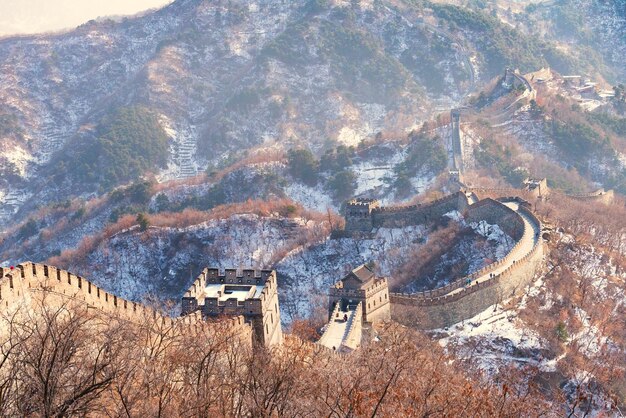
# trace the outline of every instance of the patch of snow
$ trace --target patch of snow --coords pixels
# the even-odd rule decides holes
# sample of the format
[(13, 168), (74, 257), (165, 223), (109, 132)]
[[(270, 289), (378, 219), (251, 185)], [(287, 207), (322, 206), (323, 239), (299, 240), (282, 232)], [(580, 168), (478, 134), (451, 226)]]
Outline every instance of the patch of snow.
[(515, 240), (512, 238), (501, 229), (499, 225), (495, 224), (490, 224), (485, 221), (481, 221), (479, 222), (471, 222), (469, 225), (475, 232), (491, 241), (497, 243), (496, 251), (495, 251), (497, 259), (502, 259), (509, 253), (515, 244)]
[(341, 128), (339, 132), (337, 137), (337, 141), (345, 145), (350, 146), (357, 146), (363, 138), (363, 135), (358, 132), (352, 128), (347, 126)]
[(320, 186), (312, 187), (296, 182), (291, 182), (284, 190), (285, 194), (291, 199), (300, 204), (307, 209), (324, 213), (329, 208), (335, 211), (339, 210), (333, 202), (328, 193), (322, 190)]
[(531, 330), (519, 319), (514, 311), (505, 311), (499, 306), (492, 306), (473, 317), (444, 330), (434, 330), (437, 335), (445, 335), (438, 340), (439, 344), (447, 350), (453, 350), (457, 353), (457, 357), (462, 360), (472, 359), (477, 367), (490, 375), (497, 373), (500, 367), (508, 363), (533, 364), (541, 368), (550, 368), (551, 360), (543, 358), (542, 351), (544, 344), (543, 339), (535, 332)]
[(17, 169), (19, 176), (23, 177), (27, 177), (28, 171), (28, 165), (36, 159), (27, 151), (23, 148), (17, 145), (10, 150), (6, 150), (2, 152), (1, 157), (5, 158), (9, 164), (13, 166)]

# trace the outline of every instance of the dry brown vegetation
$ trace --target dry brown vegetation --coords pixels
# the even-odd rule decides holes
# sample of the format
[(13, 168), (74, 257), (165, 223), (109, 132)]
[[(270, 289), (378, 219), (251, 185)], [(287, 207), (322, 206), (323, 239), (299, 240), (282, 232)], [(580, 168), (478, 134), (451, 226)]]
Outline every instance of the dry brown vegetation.
[(86, 416), (132, 417), (136, 416), (225, 417), (245, 416), (264, 417), (467, 416), (537, 416), (550, 414), (549, 406), (532, 387), (519, 382), (497, 386), (480, 382), (460, 369), (451, 366), (442, 351), (421, 335), (396, 325), (389, 325), (380, 330), (380, 341), (366, 346), (351, 355), (331, 355), (324, 351), (318, 352), (301, 339), (288, 337), (284, 346), (273, 351), (253, 350), (228, 328), (200, 327), (194, 332), (166, 321), (148, 319), (139, 323), (130, 323), (70, 304), (55, 309), (44, 303), (35, 310), (1, 318), (4, 340), (0, 357), (0, 414), (4, 416)]
[(286, 158), (285, 152), (277, 149), (249, 149), (247, 157), (241, 159), (219, 171), (210, 176), (204, 173), (196, 176), (183, 179), (172, 180), (161, 183), (155, 184), (154, 189), (154, 194), (170, 189), (182, 186), (187, 186), (198, 185), (206, 183), (217, 183), (227, 175), (244, 167), (258, 164), (284, 161)]
[(594, 245), (599, 246), (614, 256), (622, 259), (626, 253), (626, 206), (623, 198), (617, 197), (613, 203), (608, 205), (601, 202), (572, 199), (560, 194), (553, 194), (548, 201), (539, 201), (534, 204), (534, 210), (541, 216), (557, 227), (563, 228), (584, 242), (594, 242)]
[[(549, 269), (544, 278), (546, 284), (542, 293), (527, 300), (527, 306), (519, 313), (528, 328), (538, 333), (547, 344), (548, 357), (558, 359), (556, 372), (570, 380), (574, 394), (567, 395), (554, 389), (555, 397), (578, 417), (589, 412), (589, 405), (598, 405), (603, 409), (607, 401), (613, 405), (624, 405), (626, 390), (625, 370), (623, 360), (626, 344), (626, 311), (620, 300), (608, 295), (621, 293), (624, 288), (623, 280), (614, 281), (610, 278), (604, 278), (594, 270), (580, 253), (591, 252), (591, 248), (580, 242), (558, 242), (551, 245)], [(602, 282), (601, 292), (594, 282)], [(624, 271), (626, 263), (622, 263), (618, 270)], [(609, 260), (604, 258), (603, 262), (608, 264)]]
[[(472, 124), (472, 129), (480, 138), (493, 142), (500, 150), (507, 150), (506, 159), (511, 167), (522, 167), (527, 170), (530, 177), (541, 178), (547, 178), (551, 180), (558, 180), (560, 184), (577, 185), (584, 190), (588, 187), (589, 182), (578, 173), (574, 167), (567, 169), (543, 155), (523, 146), (515, 136), (500, 129), (490, 127), (480, 123), (480, 119)], [(519, 187), (519, 184), (509, 184), (505, 181), (494, 167), (478, 167), (472, 172), (464, 173), (466, 184), (479, 185), (483, 187)]]
[(585, 415), (589, 405), (604, 405), (608, 393), (609, 403), (625, 405), (626, 400), (626, 382), (623, 358), (626, 347), (626, 312), (623, 302), (626, 272), (625, 244), (626, 240), (626, 209), (623, 201), (619, 199), (611, 205), (590, 201), (579, 201), (552, 193), (549, 200), (533, 202), (536, 212), (552, 225), (553, 231), (549, 236), (549, 255), (540, 293), (527, 299), (525, 308), (520, 311), (520, 317), (529, 329), (536, 331), (547, 343), (550, 358), (558, 358), (557, 372), (570, 380), (572, 395), (566, 397), (561, 393), (556, 392), (555, 398), (569, 407), (574, 416)]
[(450, 223), (448, 226), (440, 228), (429, 234), (427, 244), (420, 247), (407, 257), (407, 262), (400, 266), (393, 278), (392, 286), (397, 289), (401, 289), (417, 279), (419, 277), (427, 277), (433, 273), (433, 269), (440, 260), (443, 255), (450, 251), (458, 240), (461, 231), (458, 223)]
[[(63, 202), (58, 202), (41, 207), (32, 213), (29, 218), (22, 221), (5, 230), (0, 238), (0, 244), (5, 239), (14, 239), (19, 236), (20, 229), (29, 222), (35, 221), (39, 226), (38, 241), (45, 242), (53, 240), (60, 235), (70, 233), (73, 229), (89, 220), (95, 218), (115, 204), (111, 202), (111, 196), (117, 192), (123, 192), (133, 189), (134, 184), (119, 187), (110, 193), (97, 197), (92, 198), (86, 201), (80, 198)], [(285, 160), (285, 152), (275, 149), (263, 149), (251, 149), (248, 156), (214, 173), (210, 176), (205, 173), (192, 177), (158, 183), (153, 176), (146, 181), (149, 186), (149, 195), (154, 196), (165, 190), (171, 190), (187, 186), (193, 186), (205, 184), (216, 184), (228, 174), (247, 166), (264, 163), (279, 162)], [(175, 214), (174, 216), (182, 225), (186, 222), (191, 222), (191, 218), (195, 216), (193, 212), (202, 213), (194, 210), (185, 210), (183, 214)], [(23, 248), (19, 251), (15, 248), (11, 249), (13, 254), (31, 252), (32, 243), (27, 240), (19, 243)], [(111, 230), (119, 230), (120, 222), (105, 228)], [(172, 216), (170, 212), (163, 216)], [(127, 220), (121, 223), (127, 223)]]
[[(299, 217), (320, 223), (327, 223), (328, 227), (327, 233), (330, 233), (330, 226), (340, 226), (343, 220), (333, 213), (324, 214), (306, 210), (301, 206), (288, 199), (277, 199), (272, 201), (250, 200), (245, 202), (218, 206), (208, 211), (201, 211), (193, 209), (186, 209), (181, 212), (163, 212), (156, 214), (146, 214), (149, 224), (155, 228), (183, 228), (218, 219), (226, 219), (236, 214), (253, 214), (263, 217), (278, 216), (288, 218)], [(107, 226), (101, 233), (91, 236), (84, 237), (75, 249), (65, 250), (58, 256), (50, 258), (46, 263), (62, 266), (78, 263), (86, 261), (86, 257), (103, 242), (122, 232), (137, 228), (137, 217), (133, 215), (125, 215), (115, 223)], [(310, 237), (303, 236), (299, 238), (306, 240)]]

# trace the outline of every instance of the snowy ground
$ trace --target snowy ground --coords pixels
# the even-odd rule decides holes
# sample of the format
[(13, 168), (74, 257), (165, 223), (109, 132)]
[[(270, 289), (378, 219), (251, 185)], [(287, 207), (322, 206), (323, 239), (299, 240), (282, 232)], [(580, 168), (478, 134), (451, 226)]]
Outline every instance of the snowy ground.
[(328, 208), (336, 212), (338, 211), (338, 206), (333, 201), (331, 197), (327, 191), (323, 190), (321, 184), (313, 187), (294, 182), (285, 187), (284, 192), (289, 198), (299, 203), (304, 207), (311, 210), (315, 210), (324, 213)]
[(226, 268), (267, 268), (272, 266), (276, 257), (280, 257), (297, 246), (298, 239), (307, 234), (325, 234), (322, 224), (302, 219), (286, 219), (248, 215), (234, 215), (226, 219), (213, 220), (185, 228), (160, 228), (152, 227), (145, 233), (139, 233), (136, 227), (118, 234), (98, 246), (85, 261), (65, 267), (92, 280), (97, 284), (122, 297), (139, 300), (148, 295), (159, 295), (159, 299), (173, 298), (177, 300), (200, 271), (207, 266)]
[(432, 332), (439, 336), (439, 344), (455, 354), (462, 361), (468, 360), (476, 367), (491, 376), (497, 374), (501, 367), (512, 364), (531, 364), (545, 371), (553, 371), (555, 362), (545, 357), (544, 345), (540, 336), (528, 328), (517, 316), (516, 312), (511, 310), (506, 311), (500, 306), (493, 306), (469, 319), (444, 330), (436, 330)]
[[(275, 266), (280, 279), (284, 283), (285, 303), (281, 302), (284, 320), (288, 321), (297, 317), (308, 317), (316, 307), (314, 303), (319, 299), (325, 304), (328, 288), (355, 267), (369, 261), (375, 261), (382, 275), (387, 275), (406, 260), (407, 255), (424, 244), (427, 231), (423, 226), (413, 226), (394, 229), (380, 228), (371, 239), (356, 239), (348, 238), (327, 240), (319, 244), (299, 249), (289, 254)], [(321, 298), (313, 298), (306, 295), (319, 295)]]
[[(369, 156), (356, 158), (354, 164), (348, 168), (354, 172), (356, 179), (356, 188), (354, 192), (354, 196), (379, 199), (383, 206), (389, 206), (395, 204), (404, 203), (427, 189), (434, 181), (438, 173), (420, 172), (410, 180), (413, 187), (413, 193), (407, 193), (410, 197), (406, 199), (398, 199), (392, 186), (396, 178), (395, 167), (406, 159), (406, 149), (399, 145), (390, 143), (374, 147), (374, 152), (370, 152)], [(329, 191), (324, 188), (323, 182), (319, 182), (316, 186), (312, 187), (296, 182), (291, 182), (284, 189), (286, 195), (293, 200), (301, 204), (308, 209), (324, 212), (329, 208), (337, 212), (342, 202), (333, 201)]]

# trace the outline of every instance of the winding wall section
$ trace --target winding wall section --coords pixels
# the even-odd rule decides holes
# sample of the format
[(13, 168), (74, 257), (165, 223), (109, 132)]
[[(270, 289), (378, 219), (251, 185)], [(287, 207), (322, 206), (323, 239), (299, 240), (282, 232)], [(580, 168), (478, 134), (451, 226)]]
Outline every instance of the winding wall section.
[(513, 200), (502, 202), (486, 199), (468, 207), (467, 216), (471, 221), (481, 219), (497, 224), (517, 241), (512, 250), (502, 259), (471, 275), (458, 280), (446, 286), (430, 291), (412, 294), (391, 293), (392, 318), (399, 322), (425, 329), (442, 328), (472, 317), (491, 306), (516, 294), (528, 284), (541, 267), (544, 253), (543, 242), (540, 236), (541, 223), (525, 204)]

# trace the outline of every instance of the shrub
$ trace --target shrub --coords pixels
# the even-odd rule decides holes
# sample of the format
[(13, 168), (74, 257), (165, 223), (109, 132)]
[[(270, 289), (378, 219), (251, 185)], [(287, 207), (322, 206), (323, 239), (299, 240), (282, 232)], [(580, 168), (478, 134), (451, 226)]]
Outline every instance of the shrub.
[(155, 200), (155, 204), (156, 212), (161, 212), (169, 210), (170, 206), (170, 201), (168, 197), (164, 193), (160, 193), (156, 196)]
[(292, 217), (297, 213), (298, 209), (295, 205), (292, 204), (288, 204), (280, 208), (279, 213), (281, 216), (286, 217)]
[(334, 149), (327, 150), (320, 160), (320, 171), (332, 172), (337, 172), (351, 166), (353, 163), (352, 159), (355, 155), (355, 147), (348, 147), (344, 145), (340, 145)]
[(137, 215), (137, 216), (136, 220), (139, 225), (141, 231), (146, 231), (150, 224), (149, 220), (145, 214), (141, 212)]
[(563, 342), (568, 342), (566, 341), (570, 338), (569, 337), (565, 323), (561, 322), (559, 322), (556, 327), (555, 332), (558, 339)]
[(34, 219), (30, 218), (25, 224), (21, 226), (19, 230), (17, 235), (18, 239), (23, 238), (28, 238), (38, 233), (39, 229), (37, 222)]
[(607, 139), (602, 137), (588, 125), (581, 123), (564, 123), (555, 121), (552, 126), (552, 133), (555, 144), (560, 148), (562, 152), (574, 160), (575, 167), (581, 172), (587, 172), (587, 167), (585, 163), (591, 155), (598, 155), (610, 149), (609, 143)]
[(71, 220), (73, 221), (81, 219), (85, 214), (86, 212), (86, 208), (83, 206), (82, 206), (72, 215)]
[(408, 179), (417, 175), (419, 171), (425, 170), (432, 174), (436, 174), (445, 168), (447, 164), (447, 158), (446, 153), (438, 136), (429, 136), (423, 133), (418, 133), (412, 132), (409, 136), (410, 144), (408, 148), (407, 156), (403, 162), (393, 167), (397, 177), (396, 184), (396, 188), (408, 186), (407, 181)]
[(289, 173), (295, 178), (308, 185), (313, 186), (317, 183), (318, 177), (318, 171), (319, 165), (312, 153), (309, 150), (302, 149), (298, 150), (289, 150), (287, 157), (289, 168)]
[(352, 196), (356, 189), (356, 176), (353, 171), (349, 169), (345, 169), (334, 174), (328, 181), (328, 187), (332, 194), (335, 200), (340, 201), (346, 200)]

